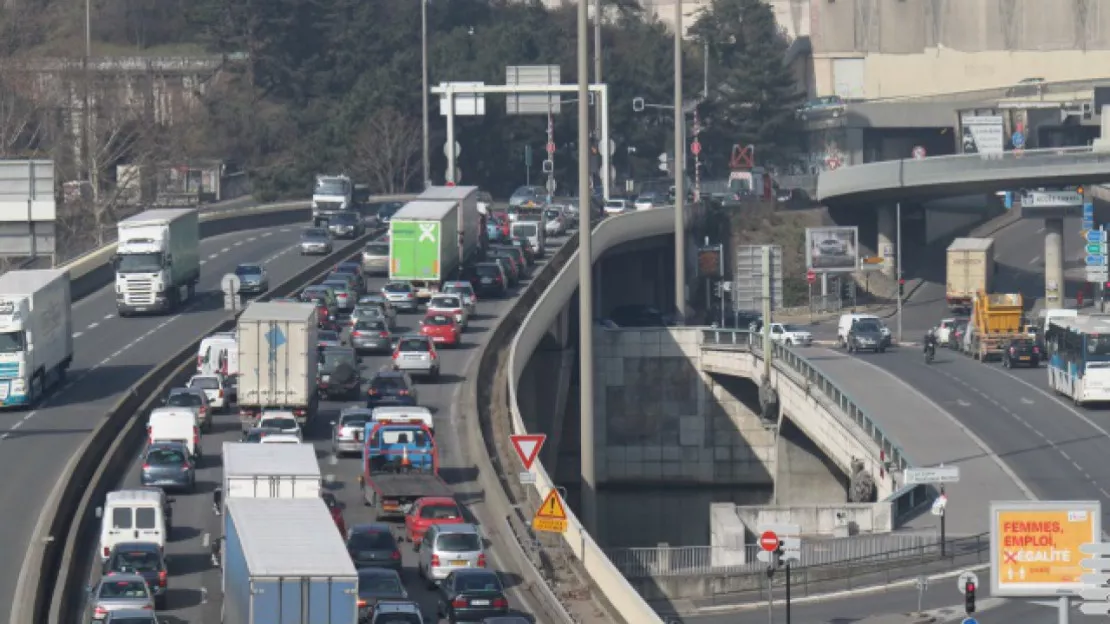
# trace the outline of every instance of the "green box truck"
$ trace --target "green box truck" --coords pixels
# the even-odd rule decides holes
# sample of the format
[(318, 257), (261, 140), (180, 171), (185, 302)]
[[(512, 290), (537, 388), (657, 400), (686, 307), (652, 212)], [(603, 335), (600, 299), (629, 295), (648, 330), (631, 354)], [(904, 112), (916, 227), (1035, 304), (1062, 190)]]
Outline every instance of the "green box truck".
[[(404, 281), (413, 284), (418, 299), (423, 301), (440, 291), (443, 282), (461, 278), (459, 269), (462, 264), (476, 255), (478, 248), (477, 227), (460, 230), (460, 221), (464, 224), (478, 220), (476, 203), (456, 200), (426, 200), (418, 199), (408, 203), (390, 218), (390, 237), (389, 276), (391, 281)], [(473, 218), (468, 218), (467, 212), (474, 212)]]

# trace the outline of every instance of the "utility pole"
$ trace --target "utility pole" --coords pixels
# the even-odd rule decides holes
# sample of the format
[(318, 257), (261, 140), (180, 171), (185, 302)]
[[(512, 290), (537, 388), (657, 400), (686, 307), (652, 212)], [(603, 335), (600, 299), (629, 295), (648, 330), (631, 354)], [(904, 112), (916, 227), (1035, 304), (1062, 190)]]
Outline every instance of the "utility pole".
[[(427, 6), (428, 0), (419, 0), (421, 4), (421, 36), (422, 58), (422, 160), (424, 187), (427, 188), (431, 186), (430, 159), (429, 85), (428, 42), (428, 25)], [(451, 143), (449, 149), (453, 150), (454, 146)]]
[(896, 272), (898, 293), (897, 302), (897, 340), (901, 344), (903, 340), (902, 329), (903, 331), (903, 287), (902, 246), (901, 209), (901, 205), (899, 201), (896, 205)]
[(594, 434), (594, 386), (593, 331), (592, 216), (589, 163), (590, 159), (589, 130), (589, 98), (588, 3), (584, 0), (578, 3), (577, 30), (578, 134), (578, 195), (580, 219), (578, 256), (579, 284), (580, 430), (581, 521), (585, 530), (596, 535), (597, 523), (597, 505)]
[(90, 128), (91, 122), (90, 99), (91, 26), (91, 0), (85, 0), (85, 52), (83, 60), (83, 87), (81, 153), (81, 162), (85, 180), (91, 183), (94, 202), (98, 197), (98, 184), (92, 184), (92, 175), (93, 169), (91, 161)]
[(700, 201), (700, 184), (701, 180), (700, 167), (700, 142), (699, 138), (700, 132), (700, 124), (699, 119), (698, 110), (695, 106), (693, 113), (693, 131), (694, 137), (693, 144), (698, 147), (694, 152), (695, 162), (694, 199), (695, 203)]
[[(594, 84), (600, 84), (603, 82), (602, 71), (603, 62), (602, 31), (602, 23), (603, 7), (602, 0), (595, 0), (594, 9)], [(602, 109), (599, 101), (595, 105), (595, 136), (600, 140), (602, 121)], [(606, 145), (598, 149), (607, 149)], [(606, 171), (602, 175), (609, 175)]]
[(549, 108), (547, 130), (547, 158), (550, 162), (550, 171), (548, 172), (546, 185), (547, 193), (547, 202), (550, 203), (554, 192), (554, 160), (555, 150), (553, 149), (554, 143), (554, 129), (553, 116)]
[(685, 145), (684, 134), (685, 112), (683, 106), (683, 17), (681, 0), (675, 0), (674, 69), (674, 143), (675, 165), (675, 198), (674, 202), (675, 230), (675, 293), (676, 319), (679, 325), (685, 325), (686, 299), (685, 223), (684, 216), (685, 190), (684, 186), (685, 166)]

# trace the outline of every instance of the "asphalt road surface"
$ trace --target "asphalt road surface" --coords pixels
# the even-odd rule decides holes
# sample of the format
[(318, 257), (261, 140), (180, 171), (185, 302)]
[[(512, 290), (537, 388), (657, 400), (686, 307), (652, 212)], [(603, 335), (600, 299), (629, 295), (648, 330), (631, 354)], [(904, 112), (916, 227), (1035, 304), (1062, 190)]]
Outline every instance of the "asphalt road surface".
[[(220, 622), (221, 596), (221, 571), (211, 565), (209, 549), (205, 545), (205, 533), (214, 539), (222, 535), (222, 519), (213, 514), (211, 492), (221, 480), (220, 450), (224, 441), (239, 441), (241, 433), (237, 415), (226, 414), (216, 416), (214, 431), (201, 439), (205, 454), (198, 472), (197, 491), (191, 494), (175, 494), (173, 533), (167, 547), (170, 575), (167, 610), (158, 616), (169, 624)], [(497, 300), (480, 300), (476, 316), (472, 317), (459, 348), (441, 350), (442, 372), (438, 382), (417, 380), (421, 404), (434, 412), (442, 475), (455, 491), (457, 500), (472, 511), (484, 502), (476, 481), (478, 469), (467, 459), (467, 450), (461, 439), (456, 407), (463, 374), (500, 318), (511, 306), (513, 298)], [(320, 416), (306, 427), (306, 440), (315, 444), (322, 472), (345, 509), (344, 513), (347, 526), (373, 521), (370, 510), (362, 504), (357, 479), (361, 462), (357, 457), (334, 458), (330, 453), (330, 422), (336, 419), (340, 408), (365, 402), (321, 402)], [(420, 603), (427, 616), (436, 614), (436, 593), (427, 589), (415, 572), (416, 559), (409, 543), (401, 543), (405, 571), (404, 578), (410, 597)], [(531, 612), (527, 597), (520, 589), (520, 577), (505, 570), (496, 545), (490, 545), (492, 567), (502, 571), (509, 594), (510, 606), (523, 612)], [(364, 381), (390, 360), (385, 354), (362, 357), (361, 365)], [(418, 314), (400, 314), (394, 335), (417, 328)], [(138, 458), (121, 480), (119, 489), (139, 486)], [(368, 278), (368, 289), (381, 288), (385, 278)], [(99, 570), (89, 570), (90, 585), (98, 578)], [(281, 252), (276, 238), (270, 246), (271, 253)], [(538, 263), (533, 269), (533, 275), (541, 268)], [(560, 238), (551, 247), (561, 244)], [(189, 340), (197, 338), (190, 332)]]

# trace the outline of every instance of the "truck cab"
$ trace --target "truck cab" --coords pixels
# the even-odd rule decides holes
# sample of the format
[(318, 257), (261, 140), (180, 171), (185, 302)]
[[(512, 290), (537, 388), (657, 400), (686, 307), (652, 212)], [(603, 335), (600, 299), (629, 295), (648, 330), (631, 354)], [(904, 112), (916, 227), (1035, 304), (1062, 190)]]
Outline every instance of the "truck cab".
[(112, 262), (115, 272), (115, 286), (117, 305), (120, 316), (148, 312), (168, 312), (193, 297), (199, 276), (199, 224), (196, 209), (163, 209), (147, 211), (118, 223), (118, 243)]
[(313, 226), (318, 226), (325, 221), (341, 212), (354, 210), (354, 203), (353, 199), (354, 187), (350, 178), (345, 175), (318, 175), (312, 197)]

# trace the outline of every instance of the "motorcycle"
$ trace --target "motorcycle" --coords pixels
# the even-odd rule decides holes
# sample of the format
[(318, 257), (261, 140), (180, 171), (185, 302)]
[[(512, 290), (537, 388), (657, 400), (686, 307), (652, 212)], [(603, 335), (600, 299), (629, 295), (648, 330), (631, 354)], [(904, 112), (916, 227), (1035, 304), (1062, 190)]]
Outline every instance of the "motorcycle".
[(935, 357), (936, 346), (932, 343), (930, 343), (925, 346), (925, 360), (926, 364), (932, 363)]

